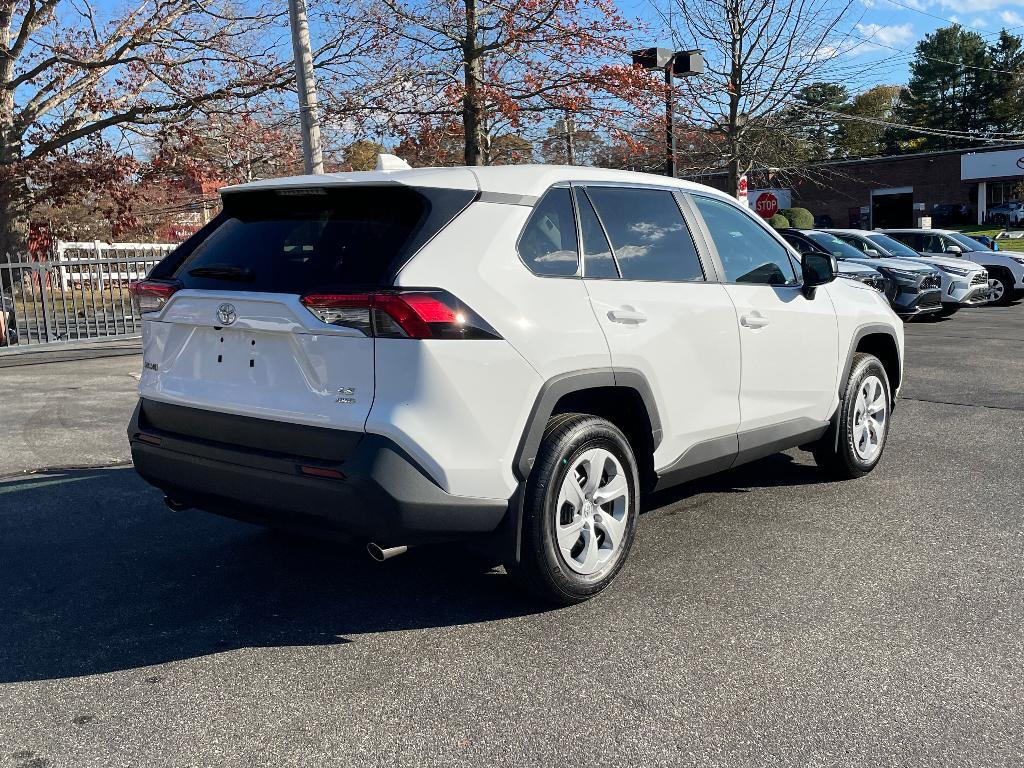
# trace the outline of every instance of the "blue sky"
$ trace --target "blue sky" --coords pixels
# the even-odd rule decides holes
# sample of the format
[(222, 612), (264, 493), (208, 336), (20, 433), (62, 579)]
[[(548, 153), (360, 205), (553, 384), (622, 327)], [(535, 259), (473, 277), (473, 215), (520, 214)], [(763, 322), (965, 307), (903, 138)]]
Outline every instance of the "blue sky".
[[(855, 0), (844, 29), (851, 34), (839, 59), (832, 64), (835, 74), (831, 79), (844, 82), (854, 93), (879, 84), (904, 84), (908, 77), (908, 64), (916, 42), (929, 32), (955, 21), (992, 39), (1004, 27), (1024, 36), (1024, 0)], [(614, 0), (628, 18), (641, 17), (657, 25), (658, 15), (652, 10), (651, 0)], [(123, 6), (125, 0), (98, 0), (99, 10), (109, 13)], [(680, 0), (652, 0), (661, 6)], [(668, 34), (653, 42), (669, 43)]]
[[(995, 39), (1002, 27), (1024, 36), (1024, 0), (856, 0), (848, 15), (844, 29), (851, 34), (841, 55), (831, 66), (837, 75), (829, 79), (844, 81), (853, 93), (881, 84), (904, 84), (909, 77), (908, 66), (915, 44), (926, 34), (938, 28), (956, 22), (990, 39)], [(618, 0), (620, 7), (627, 16), (639, 16), (655, 21), (648, 0)]]

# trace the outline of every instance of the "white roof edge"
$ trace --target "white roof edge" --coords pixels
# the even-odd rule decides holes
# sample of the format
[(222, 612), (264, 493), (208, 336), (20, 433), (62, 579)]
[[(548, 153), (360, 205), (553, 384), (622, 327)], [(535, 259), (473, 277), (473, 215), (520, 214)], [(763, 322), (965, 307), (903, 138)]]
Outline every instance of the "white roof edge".
[(273, 178), (227, 186), (218, 190), (222, 194), (250, 191), (299, 188), (344, 186), (351, 184), (376, 186), (382, 185), (427, 186), (479, 190), (479, 184), (474, 174), (465, 168), (418, 168), (420, 169), (380, 170), (360, 172), (343, 172)]
[(397, 184), (411, 186), (440, 187), (532, 196), (539, 196), (554, 184), (573, 181), (578, 182), (645, 184), (706, 193), (730, 199), (728, 195), (711, 187), (687, 180), (652, 174), (594, 167), (545, 165), (521, 165), (432, 168), (337, 173), (295, 176), (264, 180), (229, 186), (219, 190), (223, 195), (236, 192), (311, 187), (330, 187), (350, 184), (367, 185), (382, 185)]

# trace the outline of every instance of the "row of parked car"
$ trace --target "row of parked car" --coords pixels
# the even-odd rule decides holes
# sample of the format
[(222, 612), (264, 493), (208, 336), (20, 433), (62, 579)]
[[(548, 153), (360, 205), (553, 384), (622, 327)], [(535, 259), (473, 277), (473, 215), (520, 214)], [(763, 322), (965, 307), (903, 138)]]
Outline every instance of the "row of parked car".
[(895, 312), (905, 320), (918, 317), (951, 315), (962, 307), (990, 304), (1003, 305), (1024, 296), (1024, 256), (994, 250), (981, 241), (952, 230), (920, 229), (894, 229), (869, 231), (853, 229), (824, 229), (802, 230), (789, 228), (780, 230), (780, 234), (801, 253), (830, 253), (838, 259), (841, 276), (868, 284), (885, 294)]

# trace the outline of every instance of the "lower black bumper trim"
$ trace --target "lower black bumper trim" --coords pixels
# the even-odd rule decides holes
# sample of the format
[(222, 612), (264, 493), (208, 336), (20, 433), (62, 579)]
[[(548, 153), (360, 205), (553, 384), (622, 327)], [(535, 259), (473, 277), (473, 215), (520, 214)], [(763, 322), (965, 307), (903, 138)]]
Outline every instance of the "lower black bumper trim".
[[(495, 532), (507, 514), (508, 501), (461, 497), (446, 493), (394, 442), (380, 435), (360, 435), (355, 447), (336, 463), (321, 454), (315, 458), (318, 464), (339, 470), (345, 479), (324, 478), (300, 473), (297, 467), (310, 463), (303, 458), (260, 453), (249, 448), (206, 441), (156, 430), (141, 420), (138, 406), (128, 431), (136, 472), (177, 502), (225, 516), (272, 526), (320, 532), (340, 537), (375, 541), (387, 545), (458, 539)], [(160, 436), (160, 446), (138, 439), (140, 431)]]

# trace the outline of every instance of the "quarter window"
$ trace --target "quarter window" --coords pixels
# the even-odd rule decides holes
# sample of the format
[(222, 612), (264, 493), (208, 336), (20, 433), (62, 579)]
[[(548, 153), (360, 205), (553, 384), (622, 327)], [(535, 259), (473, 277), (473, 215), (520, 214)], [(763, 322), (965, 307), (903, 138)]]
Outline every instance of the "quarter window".
[(694, 194), (693, 199), (707, 226), (718, 252), (728, 282), (776, 285), (797, 285), (796, 275), (787, 250), (747, 214), (734, 205), (725, 201)]
[(570, 189), (566, 187), (551, 188), (536, 205), (523, 231), (518, 244), (519, 253), (527, 267), (537, 275), (571, 276), (578, 274), (579, 260), (576, 227)]
[(694, 244), (673, 194), (668, 191), (651, 189), (600, 187), (587, 187), (587, 192), (609, 236), (618, 267), (624, 279), (656, 281), (704, 281), (704, 274)]

